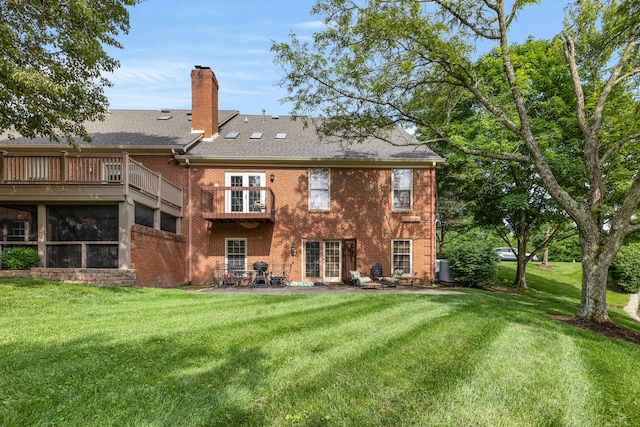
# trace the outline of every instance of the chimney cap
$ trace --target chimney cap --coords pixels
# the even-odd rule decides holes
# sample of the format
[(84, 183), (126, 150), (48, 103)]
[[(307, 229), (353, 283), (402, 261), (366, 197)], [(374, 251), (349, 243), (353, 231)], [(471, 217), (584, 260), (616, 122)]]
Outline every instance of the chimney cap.
[(202, 70), (207, 70), (211, 68), (207, 66), (195, 65), (195, 69)]

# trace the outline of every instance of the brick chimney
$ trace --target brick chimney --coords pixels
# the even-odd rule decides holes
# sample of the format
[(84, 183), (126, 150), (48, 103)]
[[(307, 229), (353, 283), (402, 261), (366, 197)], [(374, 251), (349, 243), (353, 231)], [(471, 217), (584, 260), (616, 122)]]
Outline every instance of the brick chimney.
[(211, 69), (207, 67), (196, 65), (194, 70), (191, 71), (192, 93), (192, 131), (204, 131), (204, 139), (209, 139), (218, 133), (218, 92), (219, 86), (215, 75)]

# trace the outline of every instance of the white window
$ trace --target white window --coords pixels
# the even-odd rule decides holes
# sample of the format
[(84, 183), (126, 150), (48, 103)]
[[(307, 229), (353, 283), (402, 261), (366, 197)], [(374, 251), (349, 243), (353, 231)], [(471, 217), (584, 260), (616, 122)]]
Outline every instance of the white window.
[(410, 211), (412, 208), (412, 169), (394, 169), (392, 174), (393, 200), (393, 211)]
[(225, 252), (226, 262), (228, 266), (229, 270), (247, 270), (247, 243), (246, 239), (232, 239), (230, 238), (225, 240)]
[(396, 270), (403, 270), (403, 272), (411, 274), (412, 270), (412, 241), (409, 239), (393, 239), (392, 242), (392, 272)]
[(6, 236), (6, 240), (11, 241), (29, 241), (29, 221), (16, 221), (11, 223)]
[(330, 169), (324, 168), (311, 168), (309, 171), (309, 210), (329, 210), (330, 206), (330, 194), (329, 190), (330, 182)]
[(226, 213), (241, 213), (264, 212), (266, 205), (266, 191), (257, 189), (264, 186), (266, 181), (266, 173), (229, 172), (225, 174), (225, 187), (243, 187), (236, 190), (229, 190), (225, 192), (226, 208)]

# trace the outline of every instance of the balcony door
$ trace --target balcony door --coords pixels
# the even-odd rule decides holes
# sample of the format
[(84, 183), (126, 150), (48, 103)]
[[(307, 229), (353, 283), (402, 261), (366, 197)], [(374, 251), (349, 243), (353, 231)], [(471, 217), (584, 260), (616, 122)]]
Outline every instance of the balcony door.
[(265, 186), (266, 177), (266, 173), (244, 172), (229, 172), (225, 174), (225, 187), (244, 187), (237, 190), (227, 190), (225, 196), (226, 213), (241, 213), (264, 212), (265, 208), (266, 192), (263, 190), (249, 190), (245, 187), (261, 187)]

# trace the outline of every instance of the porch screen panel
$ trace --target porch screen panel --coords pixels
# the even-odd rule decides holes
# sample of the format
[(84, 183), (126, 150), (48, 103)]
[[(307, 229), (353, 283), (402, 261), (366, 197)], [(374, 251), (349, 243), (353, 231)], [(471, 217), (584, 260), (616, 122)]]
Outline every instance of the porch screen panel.
[(4, 242), (37, 242), (37, 205), (0, 205), (0, 240)]
[[(46, 267), (79, 268), (118, 268), (118, 205), (48, 205), (47, 210), (47, 225), (46, 236), (47, 244)], [(105, 242), (97, 244), (89, 244), (89, 242)], [(57, 242), (64, 242), (67, 244), (61, 244)]]
[(69, 244), (64, 245), (47, 245), (47, 267), (52, 268), (82, 268), (82, 249), (81, 245)]
[(47, 207), (47, 240), (52, 241), (118, 241), (118, 207), (115, 205), (98, 205), (94, 206), (74, 205), (70, 206), (60, 205), (51, 205)]
[(178, 219), (174, 216), (164, 212), (161, 212), (161, 230), (173, 233), (177, 233), (177, 223)]
[(118, 268), (118, 245), (87, 245), (87, 268)]
[(155, 213), (153, 208), (137, 203), (135, 205), (135, 222), (136, 224), (152, 228), (154, 227), (154, 217)]

